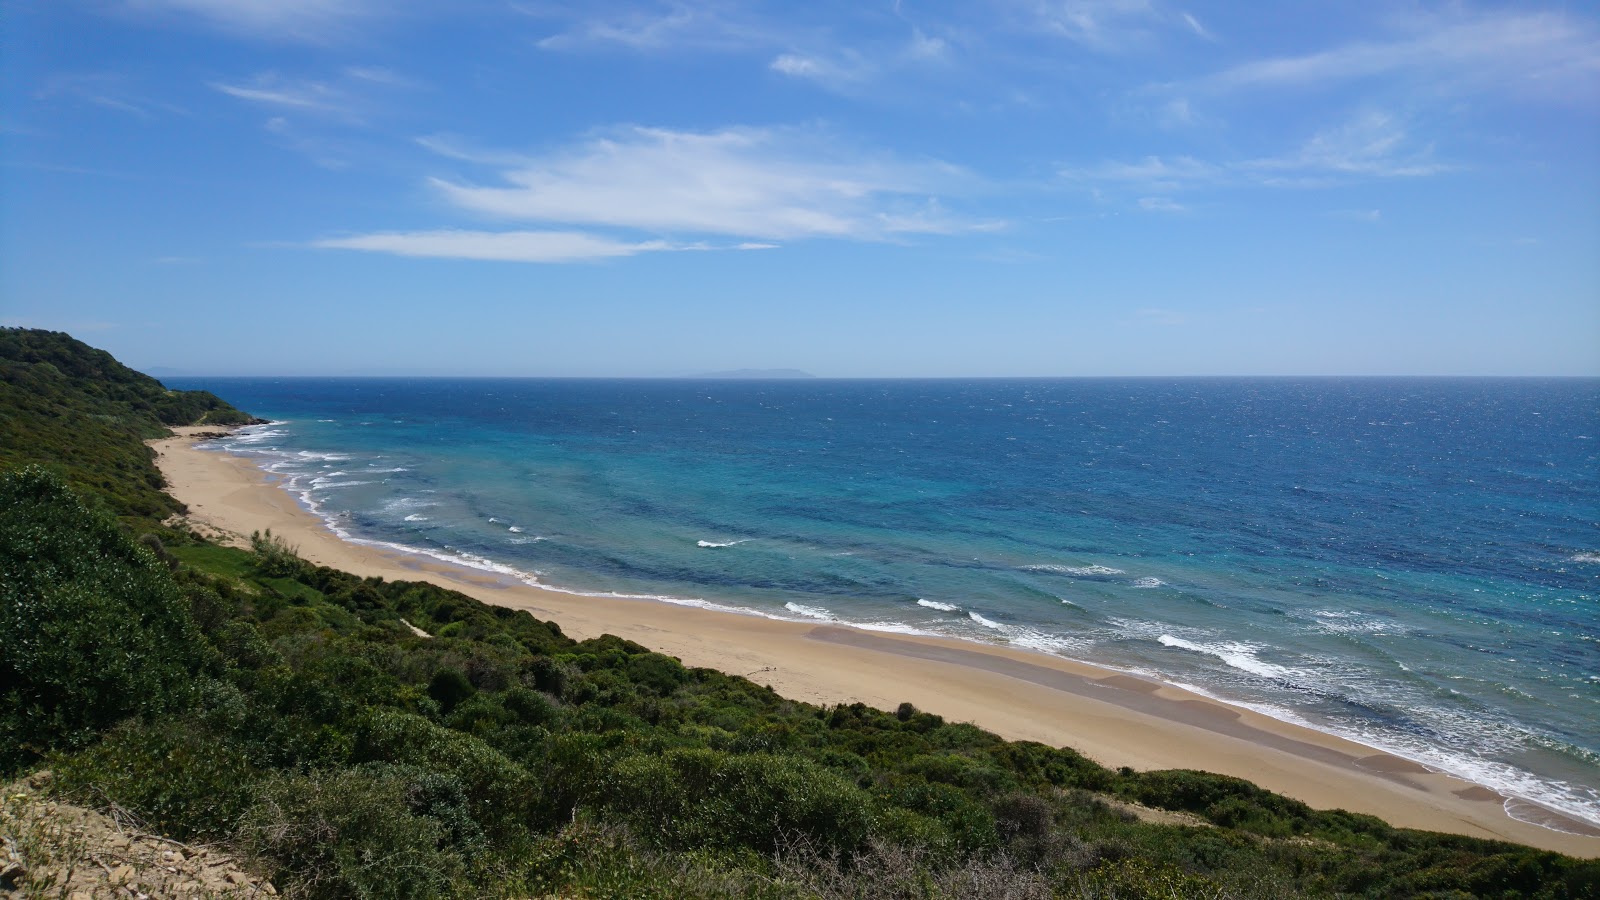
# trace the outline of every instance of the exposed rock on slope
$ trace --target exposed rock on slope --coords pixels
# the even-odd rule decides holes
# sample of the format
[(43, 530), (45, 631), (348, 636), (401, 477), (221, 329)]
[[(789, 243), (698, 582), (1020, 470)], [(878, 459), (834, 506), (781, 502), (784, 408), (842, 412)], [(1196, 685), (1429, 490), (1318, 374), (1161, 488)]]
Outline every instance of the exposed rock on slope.
[(272, 883), (249, 873), (229, 855), (201, 846), (188, 845), (139, 831), (101, 813), (46, 798), (39, 791), (48, 781), (48, 773), (5, 786), (0, 802), (0, 897), (63, 897), (72, 900), (107, 898), (251, 898), (277, 895)]

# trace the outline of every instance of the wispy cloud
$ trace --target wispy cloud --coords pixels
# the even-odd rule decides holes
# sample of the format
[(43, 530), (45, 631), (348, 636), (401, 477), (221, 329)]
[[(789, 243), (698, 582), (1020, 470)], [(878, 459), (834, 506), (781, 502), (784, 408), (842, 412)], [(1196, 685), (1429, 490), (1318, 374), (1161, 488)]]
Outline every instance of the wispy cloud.
[(847, 50), (836, 52), (830, 57), (797, 53), (783, 53), (774, 58), (768, 66), (772, 71), (798, 79), (812, 81), (829, 88), (840, 89), (866, 81), (875, 73), (875, 67), (859, 54)]
[(1139, 198), (1138, 204), (1140, 209), (1151, 212), (1176, 213), (1187, 212), (1187, 207), (1167, 197), (1157, 196)]
[(1370, 176), (1383, 178), (1429, 176), (1449, 171), (1456, 167), (1433, 160), (1431, 146), (1415, 147), (1402, 124), (1386, 113), (1371, 110), (1341, 125), (1318, 132), (1294, 154), (1285, 157), (1251, 160), (1241, 167), (1262, 174), (1276, 172)]
[(1592, 99), (1600, 88), (1600, 35), (1592, 24), (1555, 12), (1503, 13), (1450, 20), (1431, 18), (1409, 21), (1404, 34), (1385, 40), (1356, 42), (1305, 55), (1277, 57), (1246, 62), (1202, 79), (1197, 86), (1218, 91), (1329, 86), (1360, 79), (1408, 74), (1508, 89), (1523, 89), (1573, 101)]
[(169, 18), (191, 17), (205, 24), (246, 38), (321, 43), (346, 38), (356, 24), (396, 11), (400, 4), (378, 2), (374, 0), (126, 0), (126, 7), (139, 14)]
[(565, 29), (538, 40), (537, 45), (546, 50), (572, 50), (609, 46), (641, 51), (679, 50), (720, 51), (750, 50), (781, 43), (781, 31), (771, 27), (737, 7), (714, 2), (684, 3), (637, 4), (598, 9), (587, 6), (572, 9), (532, 3), (513, 4), (515, 9), (537, 18), (564, 21)]
[[(1168, 194), (1191, 189), (1229, 187), (1321, 187), (1352, 180), (1426, 177), (1454, 171), (1460, 167), (1434, 159), (1432, 146), (1413, 139), (1404, 123), (1382, 111), (1367, 111), (1315, 133), (1294, 151), (1282, 155), (1211, 162), (1188, 156), (1151, 156), (1133, 161), (1112, 161), (1090, 166), (1065, 167), (1059, 174), (1069, 181), (1103, 186), (1110, 185), (1145, 194)], [(1159, 197), (1145, 196), (1138, 201), (1142, 209), (1175, 211), (1159, 204)]]
[(882, 239), (913, 233), (948, 233), (984, 227), (982, 223), (943, 211), (937, 195), (972, 183), (975, 179), (953, 166), (936, 162), (907, 162), (883, 154), (851, 153), (824, 134), (802, 129), (732, 128), (704, 133), (629, 126), (545, 156), (531, 157), (500, 172), (499, 186), (437, 178), (430, 183), (450, 203), (466, 211), (509, 219), (642, 230), (660, 234), (714, 234), (761, 240), (819, 237)]
[(494, 261), (553, 263), (590, 261), (636, 255), (641, 253), (699, 248), (657, 240), (628, 242), (580, 232), (564, 231), (520, 231), (502, 232), (455, 230), (376, 233), (318, 240), (312, 245), (321, 248), (359, 250), (405, 256)]
[(58, 73), (47, 79), (34, 95), (35, 99), (46, 100), (65, 98), (149, 120), (168, 114), (188, 115), (181, 107), (145, 95), (136, 87), (131, 76), (114, 72)]
[(416, 86), (414, 82), (400, 74), (386, 68), (351, 66), (323, 78), (293, 77), (274, 72), (262, 72), (245, 81), (211, 82), (212, 88), (229, 96), (268, 108), (276, 115), (307, 114), (354, 123), (361, 121), (378, 106), (378, 100), (385, 92)]
[(1037, 25), (1046, 31), (1088, 48), (1101, 51), (1119, 51), (1149, 44), (1161, 32), (1176, 29), (1209, 40), (1213, 39), (1209, 31), (1191, 14), (1166, 8), (1150, 0), (1036, 0), (1030, 6)]
[(213, 82), (210, 86), (221, 92), (239, 99), (270, 106), (295, 110), (345, 115), (349, 112), (350, 98), (346, 93), (325, 82), (305, 79), (289, 79), (274, 73), (263, 73), (244, 83)]

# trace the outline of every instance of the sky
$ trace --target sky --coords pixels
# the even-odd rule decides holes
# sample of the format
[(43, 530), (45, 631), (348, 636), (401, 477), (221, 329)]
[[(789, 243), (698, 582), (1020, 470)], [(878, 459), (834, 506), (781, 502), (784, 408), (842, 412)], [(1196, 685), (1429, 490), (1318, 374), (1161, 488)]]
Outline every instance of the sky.
[(1034, 0), (769, 3), (494, 0), (0, 0), (0, 324), (65, 330), (139, 368), (198, 375), (660, 376), (743, 368), (794, 368), (829, 377), (1181, 375), (1600, 375), (1600, 6), (1592, 2), (1166, 2), (1162, 0)]

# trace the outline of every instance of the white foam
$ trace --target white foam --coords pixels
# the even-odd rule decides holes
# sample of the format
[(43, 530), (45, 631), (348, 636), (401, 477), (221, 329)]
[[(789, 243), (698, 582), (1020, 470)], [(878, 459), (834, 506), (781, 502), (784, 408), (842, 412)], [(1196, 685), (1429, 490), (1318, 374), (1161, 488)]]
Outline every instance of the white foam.
[(1005, 630), (1006, 626), (1002, 624), (986, 618), (976, 612), (969, 612), (968, 614), (971, 620), (980, 625), (995, 630)]
[(374, 482), (358, 480), (338, 482), (340, 481), (329, 481), (325, 482), (321, 479), (313, 479), (312, 487), (317, 490), (321, 490), (350, 487), (371, 484)]
[(1410, 631), (1407, 627), (1387, 619), (1365, 615), (1358, 612), (1346, 610), (1317, 610), (1312, 612), (1312, 616), (1316, 618), (1319, 630), (1333, 634), (1383, 634)]
[(409, 509), (424, 509), (438, 506), (437, 501), (411, 497), (396, 497), (383, 502), (381, 509), (385, 512), (397, 512)]
[(1144, 589), (1151, 589), (1160, 587), (1166, 585), (1161, 579), (1154, 577), (1142, 577), (1135, 579), (1132, 583), (1130, 587)]
[(1022, 566), (1023, 570), (1048, 572), (1058, 574), (1082, 577), (1095, 577), (1127, 574), (1124, 570), (1102, 565), (1073, 566), (1050, 564), (1039, 564)]
[(377, 464), (373, 463), (369, 463), (368, 474), (390, 474), (411, 471), (406, 467), (371, 468)]
[(1213, 656), (1236, 669), (1270, 679), (1292, 679), (1295, 674), (1293, 670), (1260, 660), (1255, 654), (1260, 647), (1242, 642), (1219, 642), (1207, 644), (1195, 643), (1163, 633), (1157, 640), (1165, 646)]
[(512, 525), (514, 526), (509, 526), (508, 531), (512, 533), (523, 533), (524, 529), (519, 526)]
[(1584, 551), (1576, 553), (1569, 557), (1569, 561), (1584, 564), (1600, 564), (1600, 552), (1594, 551)]
[(918, 599), (917, 604), (924, 607), (945, 612), (960, 612), (961, 608), (954, 604), (947, 603), (925, 599)]
[(825, 609), (807, 606), (793, 602), (785, 602), (785, 608), (799, 615), (809, 618), (832, 622), (837, 622), (838, 618)]
[(717, 542), (702, 540), (697, 540), (697, 546), (701, 548), (723, 548), (730, 547), (747, 542), (752, 539), (743, 539), (725, 542)]
[(429, 517), (418, 514), (409, 514), (404, 517), (404, 521), (411, 522), (429, 521)]

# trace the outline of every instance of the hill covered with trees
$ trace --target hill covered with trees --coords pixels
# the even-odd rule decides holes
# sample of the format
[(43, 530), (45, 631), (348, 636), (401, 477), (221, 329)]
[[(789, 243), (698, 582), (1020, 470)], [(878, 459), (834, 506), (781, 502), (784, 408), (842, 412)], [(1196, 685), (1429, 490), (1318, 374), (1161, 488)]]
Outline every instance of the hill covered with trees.
[(165, 435), (169, 425), (240, 425), (257, 421), (207, 391), (170, 391), (155, 379), (124, 366), (107, 353), (60, 332), (0, 327), (0, 468), (11, 468), (31, 460), (56, 467), (74, 487), (109, 504), (115, 514), (133, 519), (158, 519), (177, 511), (179, 505), (161, 490), (162, 481), (145, 440)]
[[(1237, 779), (1189, 771), (1109, 770), (1069, 749), (1012, 741), (902, 705), (897, 711), (796, 703), (744, 678), (694, 668), (613, 635), (576, 642), (554, 624), (429, 584), (365, 579), (308, 563), (270, 535), (257, 535), (250, 551), (217, 546), (133, 512), (115, 490), (71, 475), (54, 444), (19, 441), (0, 484), (0, 765), (8, 779), (48, 766), (57, 796), (129, 816), (179, 840), (214, 842), (247, 859), (286, 894), (307, 897), (572, 897), (965, 898), (1600, 897), (1600, 864), (1504, 843), (1394, 828), (1372, 817), (1314, 809)], [(60, 403), (18, 403), (18, 391), (0, 393), (6, 431), (99, 437), (85, 422), (99, 415), (119, 435), (163, 419), (148, 393), (96, 384), (102, 371), (120, 385), (141, 385), (102, 354), (75, 360), (74, 344), (48, 339), (62, 355), (25, 363)], [(153, 486), (149, 456), (80, 446), (75, 452), (121, 460)]]

